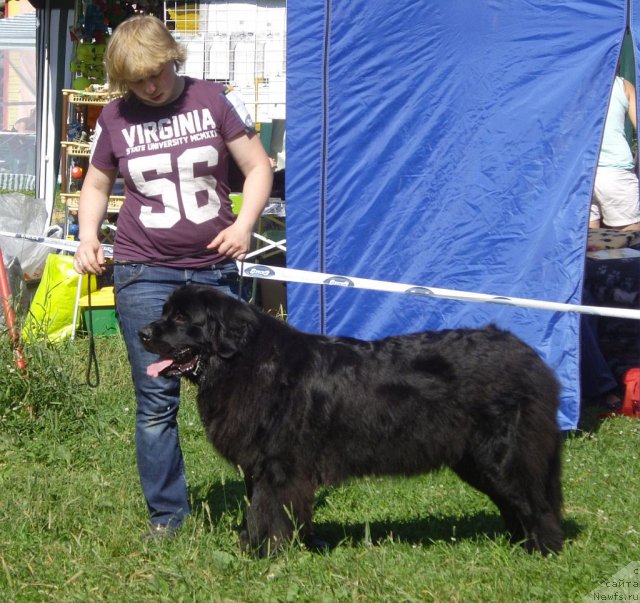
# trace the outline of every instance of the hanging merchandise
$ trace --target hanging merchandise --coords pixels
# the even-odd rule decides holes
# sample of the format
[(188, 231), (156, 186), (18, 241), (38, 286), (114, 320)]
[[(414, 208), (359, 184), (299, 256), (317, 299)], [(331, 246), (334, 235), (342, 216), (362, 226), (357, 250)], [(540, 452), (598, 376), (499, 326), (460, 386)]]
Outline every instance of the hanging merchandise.
[(88, 0), (81, 5), (76, 23), (70, 30), (70, 37), (74, 45), (73, 57), (70, 63), (70, 69), (72, 76), (72, 88), (76, 90), (86, 90), (92, 85), (102, 85), (106, 82), (103, 64), (103, 58), (109, 31), (109, 25), (104, 13), (104, 2)]
[(72, 83), (72, 87), (77, 90), (83, 90), (92, 84), (102, 85), (106, 81), (103, 61), (106, 44), (105, 42), (89, 41), (84, 41), (76, 45), (74, 57), (70, 64), (71, 73), (77, 74)]
[(82, 91), (102, 86), (106, 83), (103, 61), (106, 44), (111, 33), (120, 23), (133, 14), (152, 14), (162, 19), (164, 15), (163, 10), (163, 3), (156, 0), (137, 2), (110, 0), (83, 0), (77, 8), (78, 17), (75, 25), (70, 28), (70, 38), (74, 45), (73, 57), (69, 64), (72, 77), (72, 89)]

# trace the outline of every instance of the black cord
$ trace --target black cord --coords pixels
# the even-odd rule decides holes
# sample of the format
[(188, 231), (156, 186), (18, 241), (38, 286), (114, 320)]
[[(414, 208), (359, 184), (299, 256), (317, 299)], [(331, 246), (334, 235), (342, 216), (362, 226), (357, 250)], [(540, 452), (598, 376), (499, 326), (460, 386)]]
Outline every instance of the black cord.
[[(91, 274), (88, 274), (88, 308), (86, 313), (87, 321), (87, 326), (89, 338), (89, 357), (86, 372), (86, 383), (89, 387), (96, 388), (98, 387), (100, 382), (99, 369), (95, 346), (92, 311), (93, 312), (91, 297)], [(92, 368), (95, 368), (95, 381), (91, 378)]]
[(242, 297), (243, 290), (244, 268), (244, 260), (243, 258), (240, 262), (239, 280), (238, 285), (238, 289), (237, 298), (239, 301), (243, 301), (243, 295)]

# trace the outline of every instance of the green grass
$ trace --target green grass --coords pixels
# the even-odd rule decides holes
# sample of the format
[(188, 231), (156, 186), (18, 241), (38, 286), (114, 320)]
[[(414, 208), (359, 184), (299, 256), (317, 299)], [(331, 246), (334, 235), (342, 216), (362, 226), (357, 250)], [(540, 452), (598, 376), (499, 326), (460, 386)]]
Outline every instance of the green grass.
[(18, 193), (31, 197), (35, 197), (35, 191), (30, 189), (0, 189), (0, 195), (5, 194)]
[(137, 478), (133, 444), (134, 399), (124, 347), (118, 336), (99, 338), (96, 344), (102, 384), (95, 390), (84, 385), (88, 348), (86, 338), (57, 345), (33, 345), (23, 349), (29, 366), (26, 380), (15, 370), (7, 338), (0, 335), (0, 598), (5, 602), (116, 602), (433, 601), (580, 601), (601, 582), (640, 557), (640, 538), (638, 525), (640, 421), (611, 418), (565, 441), (564, 473), (566, 549), (548, 558), (527, 554), (509, 543), (497, 511), (488, 500), (447, 471), (409, 479), (370, 478), (318, 492), (316, 522), (319, 534), (336, 546), (326, 554), (309, 553), (294, 544), (277, 559), (255, 560), (241, 554), (237, 543), (244, 493), (239, 472), (218, 457), (204, 437), (194, 403), (195, 389), (187, 386), (181, 410), (180, 426), (194, 512), (174, 542), (143, 544), (139, 537), (146, 526), (146, 513)]

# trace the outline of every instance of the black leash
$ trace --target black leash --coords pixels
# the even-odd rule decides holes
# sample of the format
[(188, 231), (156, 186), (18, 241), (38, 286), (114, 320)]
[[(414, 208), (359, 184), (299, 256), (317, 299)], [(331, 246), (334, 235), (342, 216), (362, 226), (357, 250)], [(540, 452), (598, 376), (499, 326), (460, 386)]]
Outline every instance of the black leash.
[[(87, 385), (93, 388), (97, 388), (100, 382), (99, 368), (98, 363), (95, 346), (92, 311), (91, 294), (91, 274), (88, 274), (88, 308), (85, 315), (87, 318), (87, 326), (89, 338), (89, 358), (85, 376)], [(95, 370), (95, 381), (91, 378), (92, 366)]]
[[(89, 339), (89, 358), (86, 371), (86, 384), (90, 387), (97, 388), (100, 382), (99, 367), (96, 353), (92, 315), (91, 288), (91, 274), (88, 272), (88, 294), (87, 298), (88, 304), (86, 315), (87, 317), (87, 327)], [(206, 248), (198, 252), (169, 256), (162, 256), (141, 260), (114, 260), (108, 264), (103, 262), (100, 266), (104, 267), (110, 265), (129, 265), (142, 263), (151, 265), (162, 262), (162, 263), (176, 261), (181, 259), (216, 254), (217, 251)], [(242, 294), (244, 274), (244, 260), (241, 260), (241, 268), (239, 276), (237, 297), (238, 301), (242, 301)], [(95, 380), (91, 379), (92, 368), (95, 369)]]
[(243, 289), (244, 271), (244, 259), (243, 259), (241, 260), (240, 261), (240, 266), (238, 286), (237, 299), (239, 301), (243, 301), (242, 294)]

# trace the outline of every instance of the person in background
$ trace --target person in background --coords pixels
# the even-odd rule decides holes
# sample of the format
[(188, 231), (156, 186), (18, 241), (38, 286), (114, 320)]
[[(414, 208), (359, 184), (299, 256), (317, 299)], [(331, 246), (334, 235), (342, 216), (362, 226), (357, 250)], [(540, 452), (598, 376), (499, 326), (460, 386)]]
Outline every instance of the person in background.
[(635, 130), (637, 129), (636, 116), (636, 94), (634, 86), (620, 76), (616, 76), (614, 83), (605, 125), (596, 174), (591, 205), (589, 227), (594, 228), (604, 227), (619, 230), (640, 230), (640, 199), (638, 177), (635, 171), (635, 162), (625, 134), (625, 117), (628, 116)]
[(35, 108), (33, 108), (28, 116), (17, 119), (14, 124), (13, 131), (21, 133), (30, 133), (35, 132), (36, 126)]
[[(636, 95), (634, 85), (616, 75), (608, 108), (596, 174), (590, 212), (589, 228), (593, 229), (602, 227), (624, 231), (640, 230), (640, 192), (634, 157), (626, 137), (625, 122), (627, 115), (635, 131), (637, 130)], [(617, 411), (621, 404), (619, 385), (600, 349), (597, 332), (597, 317), (584, 315), (581, 320), (581, 385), (584, 399), (603, 405), (607, 410)], [(585, 289), (583, 293), (583, 304), (591, 301), (591, 293)]]
[(285, 200), (285, 171), (286, 155), (285, 151), (286, 147), (286, 131), (283, 136), (282, 148), (281, 151), (277, 152), (275, 159), (270, 158), (271, 164), (274, 171), (273, 180), (272, 196)]
[[(622, 403), (620, 394), (621, 388), (605, 357), (602, 353), (598, 336), (598, 317), (594, 315), (582, 314), (580, 321), (580, 352), (581, 356), (580, 371), (580, 378), (582, 397), (585, 402), (600, 407), (609, 412), (616, 412), (620, 410)], [(588, 305), (596, 305), (596, 301), (586, 288), (583, 293), (582, 303)]]
[[(160, 317), (164, 302), (175, 287), (189, 283), (209, 284), (231, 294), (239, 279), (234, 259), (242, 259), (250, 247), (253, 228), (265, 205), (272, 185), (272, 168), (242, 101), (234, 91), (223, 85), (179, 75), (176, 70), (186, 59), (186, 52), (157, 17), (136, 15), (116, 27), (104, 56), (110, 89), (124, 95), (105, 106), (98, 119), (91, 151), (90, 164), (81, 190), (79, 204), (79, 245), (73, 262), (77, 273), (102, 274), (104, 257), (98, 236), (115, 179), (119, 173), (125, 181), (125, 199), (118, 217), (114, 253), (114, 279), (117, 315), (127, 348), (137, 400), (136, 425), (136, 452), (139, 475), (150, 518), (150, 527), (143, 535), (144, 539), (172, 538), (190, 511), (185, 470), (178, 435), (177, 415), (180, 401), (179, 379), (147, 376), (146, 367), (159, 359), (144, 350), (138, 336), (139, 328)], [(236, 219), (232, 213), (227, 180), (230, 154), (244, 175), (242, 208)]]

